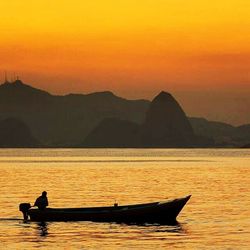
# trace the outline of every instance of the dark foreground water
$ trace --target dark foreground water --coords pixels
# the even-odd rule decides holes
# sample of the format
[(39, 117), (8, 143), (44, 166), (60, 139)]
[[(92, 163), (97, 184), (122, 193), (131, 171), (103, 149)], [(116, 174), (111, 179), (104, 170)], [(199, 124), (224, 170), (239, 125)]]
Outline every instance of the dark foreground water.
[[(9, 149), (0, 151), (0, 249), (158, 249), (249, 249), (250, 245), (250, 150), (218, 150), (211, 149), (191, 150), (127, 149), (116, 150), (46, 149), (38, 150), (22, 149), (18, 150)], [(108, 223), (78, 222), (59, 222), (43, 224), (35, 223), (23, 223), (22, 216), (18, 210), (18, 204), (22, 202), (33, 202), (42, 190), (47, 190), (51, 207), (75, 207), (112, 205), (116, 199), (120, 204), (129, 204), (156, 201), (192, 194), (192, 197), (178, 218), (179, 224), (175, 226), (146, 225), (142, 226)]]

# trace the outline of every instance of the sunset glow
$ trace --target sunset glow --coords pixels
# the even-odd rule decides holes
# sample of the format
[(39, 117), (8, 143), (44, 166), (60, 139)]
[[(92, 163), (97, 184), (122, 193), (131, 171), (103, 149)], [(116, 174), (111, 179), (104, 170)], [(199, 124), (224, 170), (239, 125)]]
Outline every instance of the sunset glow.
[[(250, 2), (245, 0), (220, 1), (176, 0), (93, 0), (89, 1), (71, 0), (38, 1), (28, 0), (11, 0), (0, 2), (1, 15), (0, 20), (1, 35), (0, 44), (0, 71), (17, 72), (26, 82), (30, 82), (53, 93), (84, 92), (110, 90), (120, 95), (131, 98), (150, 98), (162, 89), (175, 92), (188, 91), (214, 90), (223, 92), (224, 90), (250, 92), (250, 14)], [(188, 111), (195, 113), (191, 106), (187, 103)]]

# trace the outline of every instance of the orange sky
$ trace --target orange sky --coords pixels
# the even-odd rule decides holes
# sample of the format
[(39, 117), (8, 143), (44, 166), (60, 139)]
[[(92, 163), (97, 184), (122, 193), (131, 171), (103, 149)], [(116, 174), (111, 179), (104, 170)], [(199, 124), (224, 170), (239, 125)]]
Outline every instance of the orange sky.
[[(208, 1), (188, 0), (52, 0), (9, 0), (0, 2), (0, 70), (15, 71), (27, 82), (54, 93), (81, 92), (87, 92), (104, 90), (111, 90), (117, 94), (131, 98), (151, 98), (162, 89), (173, 92), (181, 101), (190, 115), (205, 116), (211, 119), (225, 120), (237, 124), (250, 121), (250, 117), (244, 114), (228, 117), (226, 109), (213, 116), (214, 108), (211, 102), (215, 105), (216, 101), (200, 93), (220, 93), (222, 99), (232, 98), (240, 102), (228, 102), (236, 113), (239, 108), (242, 113), (246, 93), (250, 95), (250, 0), (212, 0)], [(206, 107), (202, 109), (192, 102), (191, 98), (198, 94)]]

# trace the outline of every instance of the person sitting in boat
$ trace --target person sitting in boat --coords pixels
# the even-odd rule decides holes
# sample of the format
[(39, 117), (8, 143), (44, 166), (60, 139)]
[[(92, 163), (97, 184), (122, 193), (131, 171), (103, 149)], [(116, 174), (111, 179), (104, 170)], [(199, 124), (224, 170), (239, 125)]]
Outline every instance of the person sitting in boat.
[(45, 191), (43, 191), (41, 196), (39, 196), (36, 200), (34, 204), (35, 207), (36, 205), (39, 209), (40, 210), (44, 210), (48, 205), (47, 192)]

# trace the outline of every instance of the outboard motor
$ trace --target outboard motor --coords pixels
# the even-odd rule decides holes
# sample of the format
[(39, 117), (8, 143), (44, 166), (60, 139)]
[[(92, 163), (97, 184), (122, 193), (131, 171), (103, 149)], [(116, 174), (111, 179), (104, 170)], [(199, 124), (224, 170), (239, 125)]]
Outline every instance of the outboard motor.
[(27, 220), (28, 218), (28, 211), (31, 207), (30, 203), (21, 203), (19, 206), (19, 212), (20, 210), (23, 214), (24, 220)]

